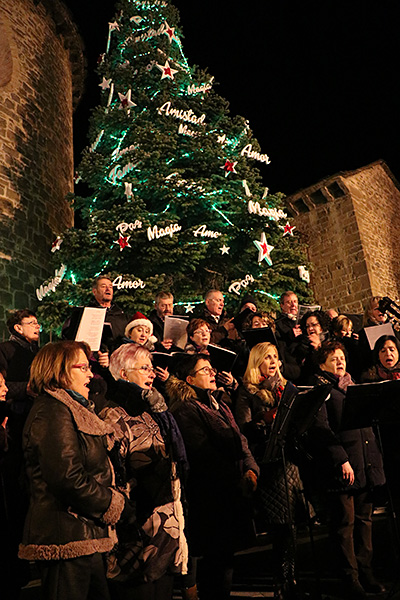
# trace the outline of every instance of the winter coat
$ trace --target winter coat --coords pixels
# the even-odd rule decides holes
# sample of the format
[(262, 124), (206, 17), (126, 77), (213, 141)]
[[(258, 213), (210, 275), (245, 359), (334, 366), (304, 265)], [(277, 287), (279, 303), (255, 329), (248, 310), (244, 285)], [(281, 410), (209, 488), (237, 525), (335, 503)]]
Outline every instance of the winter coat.
[(250, 514), (249, 501), (243, 494), (243, 474), (252, 469), (258, 477), (259, 469), (249, 450), (246, 439), (241, 433), (228, 406), (223, 399), (223, 393), (195, 388), (171, 375), (166, 385), (170, 409), (174, 415), (182, 434), (185, 443), (190, 469), (187, 486), (188, 508), (188, 531), (189, 549), (193, 555), (198, 556), (214, 547), (229, 552), (248, 546), (254, 542), (254, 533)]
[[(385, 477), (382, 458), (372, 427), (348, 430), (342, 430), (342, 419), (346, 393), (339, 386), (339, 379), (334, 375), (325, 371), (319, 370), (310, 381), (310, 385), (332, 384), (333, 386), (330, 396), (318, 413), (315, 424), (309, 432), (310, 450), (314, 457), (317, 469), (318, 478), (322, 486), (330, 491), (345, 492), (379, 486), (385, 484)], [(349, 460), (356, 479), (352, 485), (348, 485), (342, 478), (341, 466)]]
[(119, 545), (109, 562), (109, 577), (121, 581), (156, 581), (168, 571), (179, 573), (187, 572), (188, 550), (185, 536), (180, 477), (184, 477), (187, 470), (187, 462), (183, 441), (173, 416), (169, 412), (163, 398), (155, 389), (145, 390), (133, 383), (119, 380), (113, 394), (113, 401), (99, 415), (114, 428), (125, 478), (121, 483), (135, 504), (137, 520), (135, 528), (122, 523), (117, 526)]
[[(271, 434), (272, 422), (267, 424), (264, 412), (278, 407), (280, 394), (286, 381), (282, 379), (281, 386), (277, 386), (276, 391), (271, 391), (263, 386), (245, 383), (239, 388), (237, 397), (235, 414), (238, 424), (248, 440), (251, 451), (261, 466), (261, 474), (256, 498), (261, 520), (267, 525), (288, 523), (292, 518), (296, 521), (304, 521), (307, 515), (307, 509), (303, 493), (303, 487), (298, 468), (294, 461), (294, 452), (289, 440), (285, 447), (285, 454), (286, 474), (281, 460), (272, 462), (268, 464), (262, 464), (263, 457)], [(288, 496), (286, 489), (286, 481), (288, 485)]]
[(69, 559), (111, 550), (117, 539), (109, 527), (119, 520), (125, 503), (124, 497), (113, 488), (113, 470), (107, 455), (107, 448), (113, 444), (106, 436), (112, 434), (112, 428), (108, 426), (92, 412), (91, 407), (87, 408), (73, 398), (65, 390), (59, 389), (54, 391), (50, 390), (36, 398), (24, 428), (23, 445), (31, 498), (18, 557), (29, 560), (50, 560)]
[(15, 332), (8, 341), (0, 343), (0, 370), (5, 371), (6, 375), (5, 378), (8, 389), (7, 398), (9, 399), (26, 402), (26, 390), (29, 379), (30, 367), (33, 360), (38, 351), (38, 344), (35, 342), (30, 343), (21, 335)]

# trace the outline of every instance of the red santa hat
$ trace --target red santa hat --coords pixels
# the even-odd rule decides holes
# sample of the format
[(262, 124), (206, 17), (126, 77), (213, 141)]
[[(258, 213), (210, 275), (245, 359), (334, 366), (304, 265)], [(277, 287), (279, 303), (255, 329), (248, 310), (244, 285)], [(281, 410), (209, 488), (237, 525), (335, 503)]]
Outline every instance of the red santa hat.
[(144, 326), (149, 328), (150, 332), (149, 340), (153, 343), (157, 341), (156, 337), (152, 335), (153, 333), (153, 325), (151, 321), (144, 315), (140, 312), (136, 312), (133, 316), (131, 320), (126, 327), (124, 332), (126, 337), (128, 337), (131, 330), (135, 327), (140, 326)]

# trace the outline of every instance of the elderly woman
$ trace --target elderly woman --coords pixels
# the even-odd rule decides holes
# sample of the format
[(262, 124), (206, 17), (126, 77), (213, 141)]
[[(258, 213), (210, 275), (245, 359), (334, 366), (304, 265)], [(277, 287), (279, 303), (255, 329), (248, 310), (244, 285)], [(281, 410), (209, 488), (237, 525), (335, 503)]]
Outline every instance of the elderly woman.
[[(273, 534), (274, 574), (276, 579), (275, 598), (292, 598), (295, 593), (295, 555), (293, 521), (300, 509), (305, 517), (305, 504), (302, 494), (302, 484), (297, 466), (292, 462), (289, 451), (286, 463), (286, 476), (281, 460), (262, 467), (258, 490), (261, 520)], [(258, 463), (262, 461), (270, 434), (272, 425), (286, 381), (281, 374), (277, 347), (266, 342), (255, 345), (251, 350), (246, 371), (243, 378), (243, 384), (238, 393), (235, 416), (238, 424), (248, 440), (252, 452)], [(289, 485), (289, 507), (286, 491), (286, 477)]]
[(224, 600), (230, 596), (232, 580), (234, 552), (254, 542), (248, 503), (245, 495), (255, 488), (259, 470), (225, 400), (226, 393), (217, 389), (215, 371), (211, 366), (208, 355), (195, 354), (181, 357), (175, 368), (175, 376), (171, 376), (166, 385), (170, 408), (176, 419), (185, 442), (190, 468), (187, 487), (188, 509), (188, 538), (191, 555), (197, 557), (202, 556), (199, 571), (199, 585), (201, 598), (209, 600)]
[(346, 372), (346, 360), (343, 346), (340, 342), (333, 341), (322, 344), (315, 359), (318, 367), (310, 381), (311, 385), (329, 384), (333, 386), (330, 396), (319, 412), (316, 424), (309, 437), (315, 445), (313, 452), (317, 468), (318, 480), (325, 490), (329, 516), (330, 533), (344, 585), (344, 592), (352, 594), (351, 598), (365, 598), (366, 592), (377, 593), (382, 592), (383, 588), (373, 577), (371, 565), (372, 561), (372, 492), (374, 488), (385, 483), (382, 460), (372, 427), (348, 430), (342, 430), (342, 419), (347, 387), (352, 384), (351, 376)]
[(92, 377), (89, 365), (90, 349), (84, 342), (63, 341), (45, 345), (38, 353), (31, 366), (30, 388), (37, 395), (24, 428), (23, 447), (31, 495), (30, 504), (19, 554), (20, 558), (36, 561), (41, 577), (43, 598), (50, 600), (83, 600), (94, 597), (108, 600), (109, 596), (105, 573), (103, 556), (113, 548), (116, 538), (109, 526), (118, 521), (125, 506), (130, 507), (123, 495), (113, 488), (114, 474), (106, 452), (108, 435), (112, 435), (112, 428), (97, 417), (88, 399), (89, 383)]
[(158, 391), (153, 388), (154, 374), (150, 352), (145, 348), (136, 344), (124, 344), (112, 353), (110, 360), (110, 372), (117, 382), (112, 394), (112, 401), (100, 414), (107, 424), (112, 425), (120, 445), (120, 456), (123, 466), (122, 472), (126, 474), (121, 483), (136, 505), (137, 527), (122, 527), (118, 530), (119, 546), (110, 563), (109, 576), (113, 591), (118, 599), (133, 598), (137, 600), (172, 599), (173, 585), (173, 573), (186, 573), (188, 556), (184, 528), (184, 520), (181, 499), (181, 478), (186, 474), (187, 462), (183, 441), (174, 419), (167, 409), (164, 399)]

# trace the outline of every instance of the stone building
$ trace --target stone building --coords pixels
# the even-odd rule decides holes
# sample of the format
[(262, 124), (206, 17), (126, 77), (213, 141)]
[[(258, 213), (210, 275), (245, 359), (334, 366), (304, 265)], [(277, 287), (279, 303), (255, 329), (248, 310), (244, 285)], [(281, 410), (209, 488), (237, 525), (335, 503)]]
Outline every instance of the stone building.
[(399, 184), (384, 161), (380, 160), (354, 171), (338, 173), (292, 195), (286, 199), (288, 209), (295, 219), (295, 225), (304, 235), (308, 243), (309, 258), (313, 266), (311, 284), (317, 301), (325, 308), (336, 308), (343, 312), (361, 313), (366, 300), (373, 295), (388, 295), (398, 303), (400, 296), (400, 257), (398, 239), (400, 228), (400, 189)]
[(77, 104), (83, 88), (84, 73), (83, 44), (67, 9), (59, 0), (1, 0), (0, 5), (0, 322), (4, 322), (5, 312), (10, 308), (36, 307), (37, 301), (35, 290), (46, 280), (54, 276), (49, 265), (51, 244), (58, 234), (73, 223), (73, 213), (65, 197), (73, 185), (73, 106)]

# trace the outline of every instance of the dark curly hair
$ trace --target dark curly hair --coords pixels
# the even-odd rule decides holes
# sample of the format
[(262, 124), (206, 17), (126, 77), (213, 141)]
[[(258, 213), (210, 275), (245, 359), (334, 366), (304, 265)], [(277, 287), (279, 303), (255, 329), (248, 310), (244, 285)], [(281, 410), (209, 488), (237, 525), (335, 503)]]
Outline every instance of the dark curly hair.
[(306, 335), (307, 333), (306, 323), (309, 317), (312, 316), (316, 318), (321, 327), (323, 332), (327, 332), (330, 327), (331, 320), (325, 311), (307, 311), (301, 319), (300, 324), (303, 333)]

